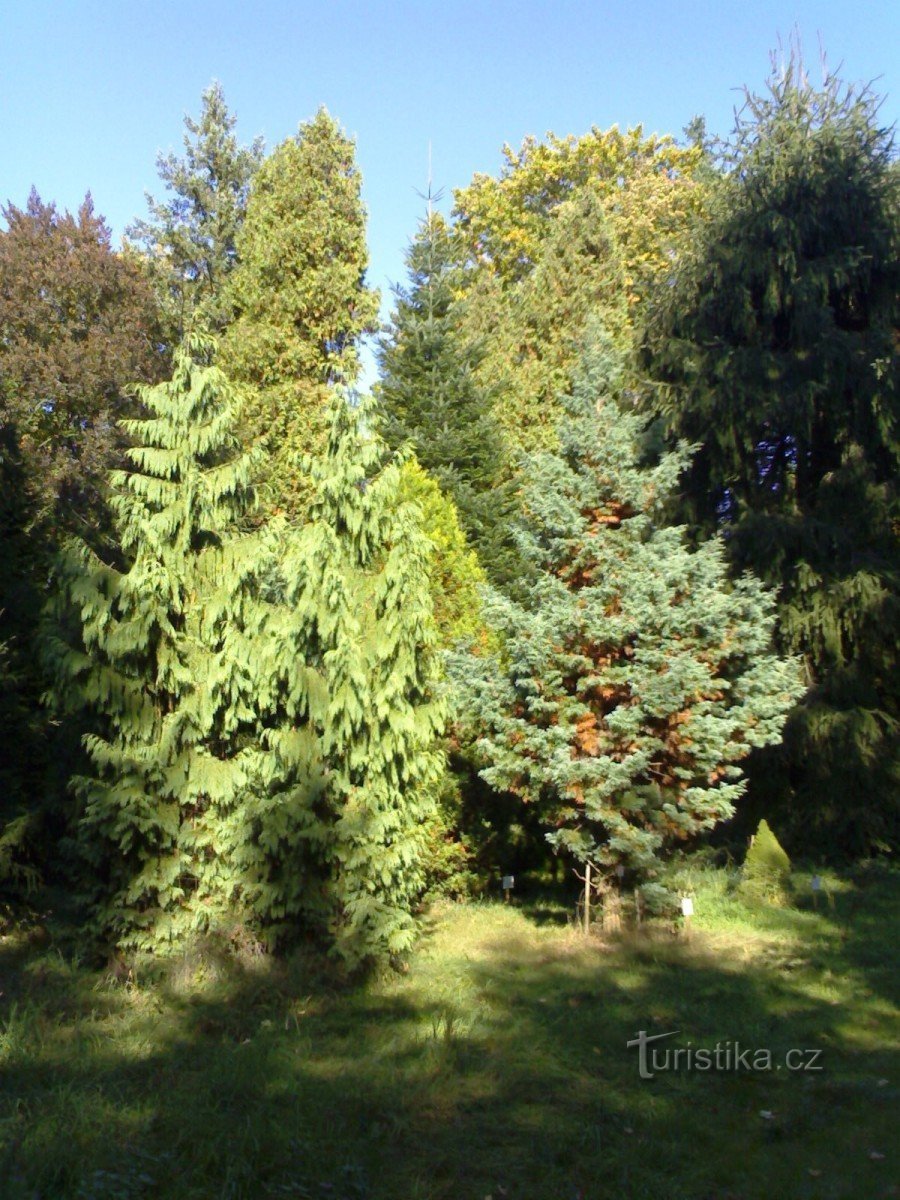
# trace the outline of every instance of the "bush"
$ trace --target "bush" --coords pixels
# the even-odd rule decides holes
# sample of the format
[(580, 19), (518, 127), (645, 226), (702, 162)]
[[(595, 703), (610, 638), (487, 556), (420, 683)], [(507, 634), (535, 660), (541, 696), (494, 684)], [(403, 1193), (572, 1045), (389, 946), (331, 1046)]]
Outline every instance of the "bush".
[(790, 859), (778, 841), (765, 819), (762, 819), (750, 844), (743, 868), (740, 889), (742, 896), (754, 902), (782, 903), (786, 902), (791, 870)]

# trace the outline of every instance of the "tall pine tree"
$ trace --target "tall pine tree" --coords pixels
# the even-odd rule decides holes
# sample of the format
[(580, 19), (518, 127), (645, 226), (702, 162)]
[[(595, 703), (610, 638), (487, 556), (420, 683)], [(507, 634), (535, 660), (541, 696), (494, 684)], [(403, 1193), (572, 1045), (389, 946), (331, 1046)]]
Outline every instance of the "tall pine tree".
[(676, 282), (659, 296), (647, 328), (646, 363), (658, 384), (659, 405), (674, 435), (704, 442), (686, 479), (687, 517), (703, 532), (722, 526), (735, 570), (750, 568), (779, 588), (778, 638), (784, 651), (804, 655), (811, 688), (787, 727), (783, 750), (759, 760), (750, 775), (758, 811), (770, 815), (776, 807), (796, 846), (840, 853), (866, 853), (900, 843), (900, 691), (897, 684), (900, 637), (900, 553), (897, 480), (900, 463), (900, 411), (896, 333), (900, 316), (900, 184), (890, 132), (879, 126), (875, 95), (845, 87), (833, 76), (815, 88), (795, 53), (773, 75), (763, 96), (748, 95), (730, 149), (729, 171), (715, 189), (709, 220), (701, 227), (694, 252), (683, 260)]
[(713, 538), (691, 551), (682, 528), (665, 526), (664, 516), (690, 455), (684, 444), (652, 465), (643, 465), (646, 422), (621, 390), (621, 360), (611, 340), (595, 327), (559, 431), (560, 451), (537, 453), (526, 460), (525, 524), (521, 532), (522, 551), (534, 568), (534, 582), (524, 604), (494, 594), (486, 606), (486, 617), (503, 638), (502, 660), (458, 656), (454, 669), (480, 733), (486, 781), (538, 808), (553, 846), (608, 873), (620, 863), (644, 878), (653, 874), (660, 851), (729, 817), (744, 787), (739, 764), (753, 747), (777, 741), (789, 707), (801, 690), (795, 663), (775, 657), (770, 648), (775, 602), (749, 574), (729, 584), (722, 542)]
[[(90, 711), (94, 729), (84, 740), (90, 766), (73, 784), (79, 798), (78, 835), (93, 885), (97, 930), (124, 948), (156, 949), (225, 921), (285, 906), (268, 892), (270, 850), (279, 840), (266, 799), (279, 760), (261, 744), (260, 713), (277, 705), (278, 677), (271, 660), (270, 608), (264, 592), (274, 557), (260, 538), (235, 532), (250, 503), (251, 457), (240, 453), (234, 431), (239, 409), (237, 394), (211, 359), (211, 344), (196, 335), (176, 352), (173, 380), (140, 391), (146, 416), (125, 423), (136, 445), (128, 452), (132, 468), (113, 474), (113, 508), (118, 536), (117, 562), (103, 561), (83, 543), (73, 545), (61, 566), (61, 607), (80, 631), (80, 643), (51, 642), (50, 653), (67, 700)], [(308, 752), (310, 789), (315, 790), (314, 746), (308, 742), (293, 753)], [(301, 692), (306, 677), (300, 662), (293, 672), (295, 692)], [(297, 695), (292, 709), (302, 711), (304, 701)]]
[(438, 689), (435, 635), (428, 580), (430, 547), (419, 526), (420, 514), (414, 506), (399, 501), (400, 464), (396, 457), (385, 462), (385, 445), (371, 433), (372, 404), (351, 407), (338, 393), (330, 406), (330, 431), (326, 453), (308, 465), (316, 490), (308, 524), (298, 532), (287, 565), (287, 593), (297, 654), (320, 672), (327, 694), (327, 710), (320, 721), (324, 788), (317, 807), (319, 827), (311, 832), (327, 874), (327, 904), (331, 933), (339, 955), (350, 967), (376, 957), (402, 954), (410, 946), (416, 929), (410, 907), (422, 888), (426, 822), (432, 812), (441, 763), (436, 739), (443, 730), (444, 712)]
[(442, 216), (430, 209), (407, 253), (408, 286), (396, 288), (396, 307), (390, 329), (380, 342), (379, 359), (382, 376), (378, 392), (385, 416), (385, 437), (395, 449), (408, 442), (414, 447), (417, 459), (454, 502), (467, 535), (490, 579), (503, 584), (515, 574), (515, 557), (508, 532), (513, 506), (504, 438), (494, 416), (491, 393), (477, 378), (476, 371), (482, 352), (476, 344), (465, 344), (459, 330), (459, 313), (455, 298), (460, 282), (451, 234)]
[(330, 385), (338, 379), (351, 384), (358, 374), (357, 342), (375, 326), (379, 296), (364, 285), (367, 260), (364, 211), (354, 145), (324, 108), (271, 154), (255, 177), (244, 226), (238, 239), (239, 268), (232, 275), (226, 295), (234, 318), (222, 343), (223, 365), (234, 378), (250, 386), (244, 413), (245, 437), (259, 442), (264, 451), (262, 502), (266, 511), (283, 510), (290, 519), (303, 516), (313, 493), (299, 467), (303, 454), (322, 454), (327, 443)]
[(251, 180), (263, 157), (263, 140), (257, 137), (250, 146), (240, 146), (234, 133), (237, 118), (228, 111), (221, 83), (214, 82), (203, 93), (200, 120), (185, 116), (184, 158), (171, 154), (158, 156), (157, 170), (172, 198), (162, 202), (147, 194), (150, 218), (136, 221), (127, 231), (129, 237), (146, 250), (161, 285), (176, 336), (181, 337), (199, 311), (206, 325), (218, 330), (227, 322), (228, 312), (222, 296), (224, 284), (237, 262), (237, 237), (245, 216)]

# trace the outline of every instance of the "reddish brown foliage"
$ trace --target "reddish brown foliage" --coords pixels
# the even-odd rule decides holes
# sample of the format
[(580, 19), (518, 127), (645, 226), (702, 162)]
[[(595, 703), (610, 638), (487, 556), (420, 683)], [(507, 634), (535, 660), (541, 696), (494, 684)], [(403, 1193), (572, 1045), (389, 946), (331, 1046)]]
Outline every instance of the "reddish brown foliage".
[(94, 212), (89, 195), (76, 216), (61, 214), (32, 191), (24, 211), (11, 205), (2, 211), (8, 228), (0, 234), (0, 423), (17, 442), (34, 520), (50, 517), (64, 530), (94, 525), (99, 516), (99, 495), (109, 468), (116, 463), (122, 440), (114, 422), (130, 407), (124, 390), (131, 382), (150, 382), (160, 378), (165, 365), (153, 292), (138, 261), (112, 251), (108, 226)]

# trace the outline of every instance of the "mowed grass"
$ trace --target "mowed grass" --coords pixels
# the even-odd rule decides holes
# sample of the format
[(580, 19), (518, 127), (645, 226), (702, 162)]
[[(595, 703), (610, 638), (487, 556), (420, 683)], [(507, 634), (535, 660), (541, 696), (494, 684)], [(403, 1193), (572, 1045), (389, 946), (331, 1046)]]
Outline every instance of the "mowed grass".
[[(408, 971), (343, 989), (309, 956), (277, 960), (204, 946), (148, 976), (119, 978), (77, 966), (50, 933), (7, 933), (0, 946), (0, 1195), (6, 1200), (261, 1197), (572, 1200), (605, 1197), (713, 1200), (898, 1196), (900, 873), (873, 869), (832, 884), (832, 897), (787, 908), (744, 908), (724, 873), (688, 870), (679, 882), (695, 896), (696, 913), (688, 936), (660, 927), (605, 940), (577, 933), (558, 907), (477, 904), (434, 909)], [(775, 1063), (790, 1049), (821, 1050), (821, 1071), (667, 1071), (642, 1081), (630, 1040), (640, 1030), (679, 1033), (659, 1046), (712, 1048), (718, 1042), (771, 1050)]]

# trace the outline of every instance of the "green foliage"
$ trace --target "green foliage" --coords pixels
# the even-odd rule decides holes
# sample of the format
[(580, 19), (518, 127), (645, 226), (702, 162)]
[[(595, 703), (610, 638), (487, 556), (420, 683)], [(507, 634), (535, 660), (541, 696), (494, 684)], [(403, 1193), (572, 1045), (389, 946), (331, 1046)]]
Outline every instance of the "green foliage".
[(446, 767), (441, 778), (434, 813), (426, 825), (423, 851), (424, 901), (445, 900), (457, 901), (476, 896), (484, 890), (485, 878), (478, 868), (477, 845), (460, 826), (465, 803), (459, 774)]
[(525, 452), (556, 447), (556, 429), (564, 414), (562, 400), (569, 387), (588, 319), (597, 315), (623, 349), (630, 345), (632, 327), (655, 281), (668, 279), (704, 201), (705, 189), (698, 176), (704, 156), (698, 146), (680, 147), (669, 136), (645, 135), (640, 127), (623, 132), (615, 127), (605, 132), (595, 128), (581, 137), (526, 138), (519, 151), (504, 147), (504, 164), (498, 178), (477, 174), (469, 186), (454, 193), (456, 257), (465, 264), (463, 334), (482, 346), (476, 380), (493, 393), (495, 413), (510, 446)]
[(482, 603), (480, 591), (487, 579), (475, 552), (467, 543), (454, 503), (413, 457), (402, 463), (398, 496), (401, 504), (412, 504), (419, 508), (422, 532), (431, 544), (429, 559), (429, 579), (439, 648), (447, 649), (462, 640), (485, 645), (488, 635), (481, 615)]
[(455, 192), (455, 210), (460, 237), (471, 259), (506, 284), (526, 278), (537, 262), (557, 209), (566, 202), (578, 201), (583, 189), (596, 195), (614, 224), (615, 238), (623, 246), (627, 289), (633, 303), (641, 297), (654, 277), (669, 275), (673, 253), (702, 202), (702, 191), (693, 178), (703, 153), (694, 146), (680, 147), (670, 136), (645, 135), (640, 125), (623, 133), (616, 126), (605, 132), (595, 128), (581, 137), (548, 135), (544, 143), (528, 136), (518, 151), (504, 146), (504, 164), (498, 179), (478, 173), (468, 187)]
[(416, 935), (411, 906), (424, 887), (422, 855), (442, 761), (437, 742), (446, 718), (439, 694), (436, 642), (429, 586), (430, 544), (420, 530), (418, 509), (400, 501), (400, 462), (385, 459), (385, 445), (371, 432), (372, 402), (352, 406), (338, 393), (330, 406), (330, 431), (326, 454), (305, 464), (316, 489), (308, 524), (296, 534), (285, 563), (291, 642), (297, 651), (287, 662), (306, 661), (322, 678), (328, 703), (319, 723), (324, 786), (316, 811), (318, 825), (310, 832), (327, 870), (327, 910), (336, 952), (350, 968), (374, 958), (403, 955)]
[(248, 147), (240, 147), (234, 134), (236, 117), (229, 113), (221, 85), (214, 81), (202, 94), (203, 109), (199, 122), (185, 116), (184, 158), (160, 154), (157, 161), (158, 174), (173, 198), (161, 203), (148, 194), (149, 220), (138, 220), (127, 230), (129, 238), (143, 247), (166, 296), (166, 307), (177, 336), (182, 336), (196, 314), (213, 329), (222, 328), (229, 314), (222, 298), (223, 285), (237, 262), (237, 237), (245, 215), (251, 180), (263, 157), (263, 141), (259, 137)]
[(752, 900), (763, 900), (778, 901), (783, 899), (790, 878), (791, 862), (764, 818), (760, 823), (747, 851), (741, 879), (741, 894)]
[(75, 614), (81, 643), (49, 642), (63, 700), (93, 714), (93, 729), (84, 739), (90, 770), (72, 781), (79, 800), (78, 839), (94, 888), (96, 929), (124, 948), (157, 949), (266, 905), (267, 848), (275, 844), (277, 834), (268, 825), (264, 786), (278, 763), (265, 753), (259, 737), (259, 715), (271, 702), (273, 672), (266, 656), (268, 606), (261, 592), (272, 554), (261, 539), (234, 532), (250, 503), (251, 457), (239, 454), (234, 434), (238, 396), (211, 359), (211, 345), (196, 335), (176, 352), (173, 379), (139, 392), (147, 416), (125, 422), (135, 444), (128, 452), (132, 470), (114, 473), (112, 503), (122, 567), (106, 562), (84, 543), (72, 544), (61, 564), (61, 611)]
[(618, 241), (598, 191), (586, 186), (555, 207), (545, 223), (543, 239), (534, 246), (534, 263), (526, 276), (504, 288), (489, 271), (476, 274), (466, 297), (467, 325), (484, 339), (485, 350), (478, 366), (479, 378), (490, 383), (497, 396), (496, 413), (510, 444), (527, 451), (555, 446), (564, 404), (589, 318), (599, 319), (624, 348), (629, 324), (624, 274)]
[[(70, 765), (61, 745), (70, 731), (51, 728), (39, 703), (44, 684), (38, 665), (38, 625), (52, 559), (64, 536), (76, 531), (97, 546), (107, 545), (110, 521), (104, 495), (107, 472), (121, 459), (123, 440), (115, 422), (133, 407), (125, 391), (130, 380), (155, 380), (164, 366), (156, 301), (140, 264), (111, 250), (110, 232), (87, 198), (75, 216), (58, 211), (32, 191), (25, 209), (9, 205), (3, 212), (8, 227), (0, 234), (0, 631), (7, 658), (0, 690), (0, 837), (7, 820), (19, 831), (27, 830), (27, 860), (47, 868), (51, 825), (65, 784), (54, 777)], [(15, 862), (26, 862), (17, 850)]]
[(493, 395), (475, 374), (484, 352), (478, 344), (464, 341), (460, 331), (460, 307), (455, 299), (461, 280), (450, 232), (441, 215), (429, 212), (407, 254), (409, 286), (396, 289), (396, 307), (390, 329), (380, 343), (381, 380), (378, 391), (385, 416), (385, 438), (395, 448), (411, 442), (418, 460), (453, 501), (464, 529), (486, 573), (496, 583), (506, 582), (516, 574), (515, 554), (507, 533), (513, 510), (513, 498), (507, 481), (505, 442), (493, 411)]
[(457, 656), (453, 673), (468, 699), (484, 756), (483, 779), (538, 808), (552, 844), (580, 862), (591, 861), (607, 872), (620, 863), (643, 877), (653, 873), (661, 849), (713, 827), (731, 813), (745, 786), (739, 765), (753, 748), (777, 741), (790, 706), (802, 691), (795, 662), (777, 658), (770, 650), (775, 601), (750, 574), (729, 585), (722, 542), (715, 538), (689, 550), (682, 529), (660, 523), (690, 456), (684, 443), (652, 465), (643, 465), (645, 422), (621, 389), (622, 361), (611, 339), (595, 327), (560, 430), (560, 452), (531, 455), (526, 461), (525, 522), (520, 544), (536, 573), (522, 604), (493, 593), (485, 615), (504, 640), (502, 661)]
[(236, 242), (240, 266), (230, 276), (226, 299), (233, 319), (222, 342), (222, 365), (237, 380), (250, 386), (243, 416), (245, 436), (263, 448), (263, 507), (269, 511), (282, 510), (291, 518), (304, 515), (312, 494), (300, 468), (302, 455), (324, 453), (328, 438), (328, 407), (331, 384), (338, 379), (351, 384), (358, 372), (356, 344), (361, 335), (374, 329), (379, 295), (366, 287), (365, 213), (360, 195), (361, 179), (355, 160), (354, 144), (323, 108), (269, 156), (254, 177), (245, 222)]
[(9, 821), (0, 832), (0, 891), (5, 892), (9, 889), (31, 891), (37, 888), (41, 880), (40, 871), (28, 860), (32, 857), (28, 843), (32, 819), (26, 814)]
[(783, 652), (803, 655), (811, 687), (786, 728), (783, 750), (762, 756), (752, 774), (755, 808), (779, 813), (786, 831), (809, 847), (854, 854), (896, 846), (900, 837), (900, 692), (897, 684), (900, 637), (900, 553), (897, 485), (900, 451), (896, 333), (900, 312), (900, 184), (890, 131), (879, 126), (877, 97), (845, 86), (832, 76), (815, 88), (795, 53), (771, 78), (767, 95), (748, 95), (726, 160), (731, 169), (718, 183), (692, 253), (684, 257), (674, 286), (661, 289), (648, 321), (644, 356), (673, 436), (704, 442), (686, 479), (686, 515), (701, 532), (723, 526), (734, 569), (750, 568), (779, 589), (778, 640)]

